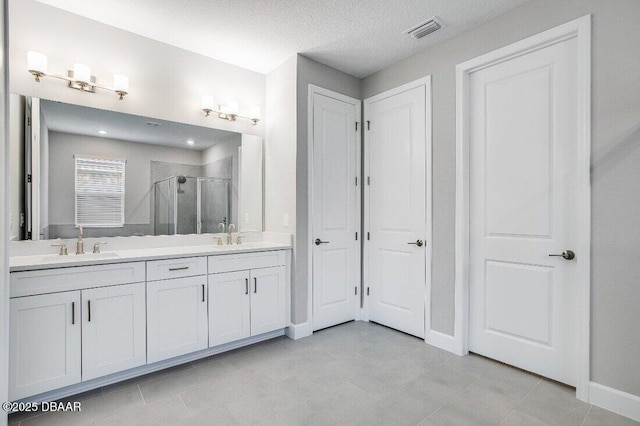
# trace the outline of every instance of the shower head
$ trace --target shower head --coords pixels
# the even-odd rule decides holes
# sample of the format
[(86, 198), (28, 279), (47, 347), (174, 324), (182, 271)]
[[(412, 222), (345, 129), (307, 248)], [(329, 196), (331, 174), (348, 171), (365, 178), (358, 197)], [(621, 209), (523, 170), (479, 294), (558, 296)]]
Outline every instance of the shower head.
[(187, 180), (185, 176), (178, 176), (177, 179), (178, 183), (181, 184), (186, 183), (186, 179)]

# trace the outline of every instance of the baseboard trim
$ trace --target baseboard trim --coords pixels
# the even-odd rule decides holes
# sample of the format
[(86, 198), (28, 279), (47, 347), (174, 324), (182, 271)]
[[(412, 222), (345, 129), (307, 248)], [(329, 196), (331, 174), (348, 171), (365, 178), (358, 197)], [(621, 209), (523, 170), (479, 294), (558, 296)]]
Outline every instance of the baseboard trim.
[(640, 396), (638, 396), (596, 383), (590, 382), (589, 386), (590, 396), (589, 394), (590, 403), (594, 405), (616, 413), (636, 421), (640, 421)]
[(285, 330), (285, 334), (290, 338), (296, 340), (309, 336), (313, 333), (310, 322), (305, 322), (300, 324), (292, 324)]
[(464, 355), (460, 350), (460, 346), (458, 342), (454, 336), (449, 335), (436, 331), (432, 330), (428, 330), (426, 334), (425, 342), (430, 345), (434, 346), (440, 349), (453, 353), (457, 355)]

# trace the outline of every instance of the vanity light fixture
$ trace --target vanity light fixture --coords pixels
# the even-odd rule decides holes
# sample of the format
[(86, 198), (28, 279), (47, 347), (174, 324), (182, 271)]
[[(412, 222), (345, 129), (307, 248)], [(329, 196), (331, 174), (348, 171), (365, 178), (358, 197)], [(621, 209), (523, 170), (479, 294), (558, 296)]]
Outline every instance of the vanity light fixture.
[(89, 66), (79, 63), (74, 64), (73, 69), (67, 72), (67, 76), (51, 73), (47, 71), (48, 61), (47, 56), (41, 53), (30, 50), (27, 54), (27, 60), (28, 70), (35, 78), (35, 82), (40, 82), (43, 77), (51, 77), (67, 81), (68, 87), (80, 90), (84, 92), (89, 92), (94, 93), (96, 88), (115, 92), (121, 101), (128, 93), (129, 87), (129, 81), (127, 76), (116, 74), (113, 81), (113, 87), (109, 87), (97, 84), (95, 77), (91, 75), (91, 70)]
[(218, 118), (224, 119), (230, 121), (235, 121), (239, 118), (251, 121), (253, 125), (257, 125), (261, 118), (260, 113), (260, 108), (257, 106), (252, 106), (250, 112), (250, 116), (245, 116), (238, 114), (239, 108), (238, 102), (234, 100), (230, 100), (224, 105), (219, 105), (217, 110), (215, 108), (213, 96), (209, 95), (203, 95), (201, 101), (201, 109), (207, 117), (212, 113), (217, 114)]

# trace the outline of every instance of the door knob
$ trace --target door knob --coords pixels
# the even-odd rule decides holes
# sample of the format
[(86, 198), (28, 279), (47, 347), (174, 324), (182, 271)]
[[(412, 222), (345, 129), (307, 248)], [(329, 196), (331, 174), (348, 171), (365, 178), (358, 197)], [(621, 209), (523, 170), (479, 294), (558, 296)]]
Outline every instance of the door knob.
[(562, 257), (567, 260), (571, 260), (575, 258), (575, 253), (571, 250), (565, 250), (560, 254), (549, 254), (550, 257)]
[(423, 241), (418, 239), (416, 242), (411, 242), (407, 244), (411, 244), (419, 246), (417, 247), (422, 247), (423, 245)]
[(317, 245), (326, 244), (330, 242), (328, 241), (322, 241), (318, 238), (316, 239), (315, 240), (315, 244)]

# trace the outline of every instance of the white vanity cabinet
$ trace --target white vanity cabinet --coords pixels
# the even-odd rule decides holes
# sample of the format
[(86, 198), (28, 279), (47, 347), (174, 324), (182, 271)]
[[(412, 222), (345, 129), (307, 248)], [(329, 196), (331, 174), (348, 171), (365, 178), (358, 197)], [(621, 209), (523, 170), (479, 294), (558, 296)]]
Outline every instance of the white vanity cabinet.
[(131, 284), (82, 290), (82, 380), (88, 380), (142, 365), (146, 364), (146, 329), (145, 306), (145, 282)]
[(222, 255), (209, 257), (209, 272), (218, 272), (208, 275), (209, 292), (209, 346), (211, 347), (280, 329), (286, 327), (287, 313), (287, 297), (286, 257), (284, 252), (275, 251), (264, 253), (253, 253), (245, 255)]
[(9, 396), (12, 401), (60, 388), (141, 365), (146, 363), (146, 349), (144, 281), (144, 262), (51, 269), (11, 273), (10, 328), (10, 375)]
[(26, 397), (81, 382), (81, 326), (80, 311), (81, 291), (69, 291), (57, 293), (18, 298), (10, 300), (10, 343), (9, 400), (14, 401)]
[[(147, 273), (158, 280), (147, 282), (147, 352), (148, 364), (208, 348), (207, 292), (206, 257), (197, 258), (154, 261), (147, 262)], [(183, 278), (173, 278), (177, 276), (183, 276)]]

